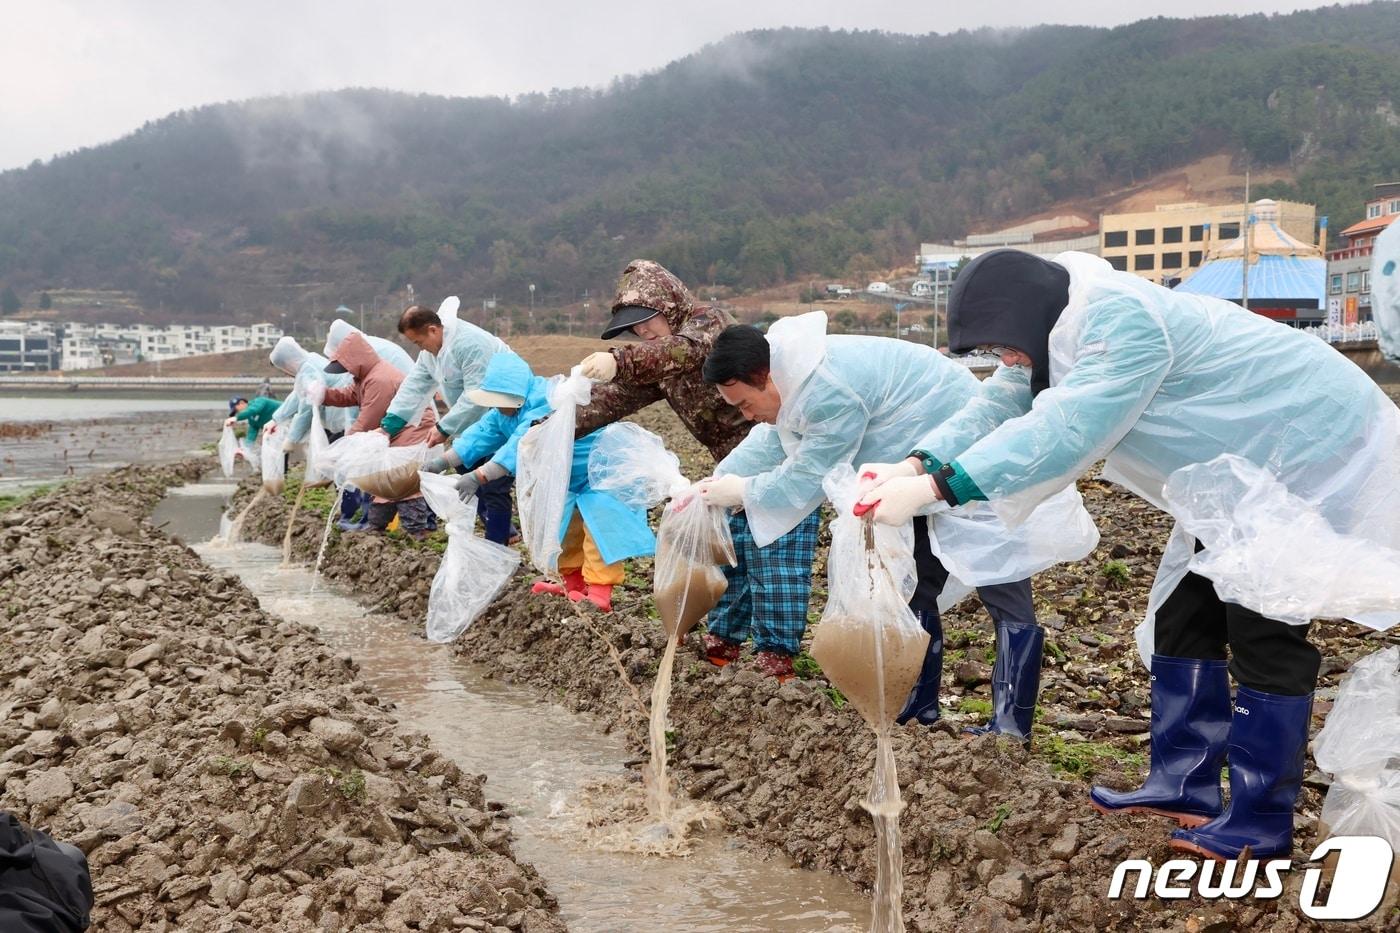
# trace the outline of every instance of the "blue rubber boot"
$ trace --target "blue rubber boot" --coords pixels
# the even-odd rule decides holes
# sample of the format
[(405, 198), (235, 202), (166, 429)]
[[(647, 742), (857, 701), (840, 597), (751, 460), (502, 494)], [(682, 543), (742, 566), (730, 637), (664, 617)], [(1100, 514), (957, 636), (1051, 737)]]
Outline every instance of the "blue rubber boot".
[(1241, 686), (1236, 694), (1228, 744), (1230, 803), (1220, 816), (1193, 829), (1174, 830), (1170, 847), (1223, 861), (1234, 859), (1265, 859), (1292, 854), (1294, 811), (1304, 775), (1305, 754), (1312, 706), (1312, 695), (1292, 696), (1265, 693)]
[(1152, 661), (1151, 694), (1151, 746), (1149, 775), (1140, 789), (1119, 792), (1095, 785), (1090, 791), (1091, 805), (1101, 813), (1146, 813), (1175, 819), (1183, 827), (1197, 826), (1217, 817), (1222, 811), (1220, 776), (1230, 729), (1231, 702), (1226, 660), (1203, 660), (1154, 655)]
[(1026, 744), (1030, 742), (1040, 684), (1040, 675), (1044, 642), (1044, 629), (1034, 622), (1015, 622), (1003, 620), (996, 622), (996, 658), (992, 678), (993, 710), (991, 719), (986, 726), (965, 727), (962, 731), (968, 735), (982, 735), (990, 732), (1014, 737)]
[(919, 678), (896, 722), (902, 725), (912, 721), (925, 725), (932, 725), (940, 719), (939, 697), (943, 659), (943, 636), (940, 616), (937, 611), (914, 610), (921, 624), (930, 637)]
[(488, 540), (503, 545), (508, 544), (511, 536), (511, 514), (510, 510), (486, 509), (479, 507), (478, 514), (484, 524), (484, 537)]
[[(369, 498), (357, 490), (347, 490), (341, 495), (340, 517), (337, 521), (337, 528), (344, 532), (356, 532), (363, 531), (368, 528), (367, 517)], [(363, 507), (365, 513), (358, 522), (354, 520), (356, 515)]]

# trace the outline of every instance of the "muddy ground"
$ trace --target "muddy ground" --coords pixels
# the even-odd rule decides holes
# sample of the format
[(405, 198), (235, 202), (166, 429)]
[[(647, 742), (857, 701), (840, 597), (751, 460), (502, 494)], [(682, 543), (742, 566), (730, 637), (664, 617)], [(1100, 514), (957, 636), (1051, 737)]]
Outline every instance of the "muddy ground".
[[(1281, 899), (1226, 902), (1107, 899), (1113, 868), (1125, 858), (1147, 858), (1158, 866), (1173, 857), (1166, 843), (1172, 825), (1147, 817), (1103, 817), (1088, 809), (1085, 793), (1093, 782), (1133, 787), (1145, 772), (1149, 687), (1132, 637), (1169, 529), (1169, 517), (1109, 485), (1088, 479), (1080, 485), (1104, 537), (1092, 557), (1036, 577), (1038, 613), (1048, 632), (1041, 704), (1033, 751), (991, 736), (964, 742), (953, 729), (983, 719), (990, 701), (991, 624), (974, 597), (946, 616), (945, 727), (897, 729), (896, 750), (906, 809), (902, 819), (907, 923), (914, 930), (1292, 930), (1314, 928), (1297, 907), (1302, 871), (1291, 872)], [(867, 789), (873, 757), (873, 735), (813, 666), (799, 665), (808, 676), (780, 687), (750, 668), (750, 658), (720, 670), (689, 653), (679, 660), (670, 716), (679, 782), (690, 796), (717, 802), (735, 831), (811, 866), (841, 873), (868, 887), (874, 881), (873, 828), (859, 801)], [(646, 695), (663, 642), (649, 591), (650, 563), (638, 561), (615, 596), (612, 615), (590, 614), (597, 633), (555, 602), (531, 595), (525, 571), (454, 648), (504, 680), (522, 683), (625, 734), (642, 756), (646, 729), (634, 693), (622, 681), (597, 631), (618, 650), (632, 687)], [(399, 538), (333, 533), (324, 571), (420, 633), (441, 540), (418, 544)], [(1346, 623), (1319, 623), (1313, 633), (1325, 657), (1312, 726), (1316, 732), (1330, 707), (1340, 675), (1358, 658), (1396, 642)], [(694, 479), (707, 474), (711, 463), (665, 408), (653, 406), (636, 419), (665, 436)], [(1295, 866), (1307, 861), (1326, 783), (1310, 761), (1297, 821)], [(279, 544), (287, 521), (287, 501), (274, 499), (251, 516), (244, 535)], [(322, 530), (321, 515), (309, 510), (295, 524), (296, 555), (311, 560)], [(1351, 929), (1393, 929), (1400, 916), (1389, 908)], [(819, 619), (826, 583), (820, 559), (810, 619)]]
[(531, 867), (515, 862), (503, 813), (484, 799), (481, 777), (463, 773), (422, 736), (405, 732), (357, 676), (353, 660), (330, 651), (313, 630), (269, 617), (237, 579), (211, 570), (188, 548), (170, 541), (144, 519), (168, 487), (193, 480), (215, 465), (205, 458), (162, 467), (132, 467), (78, 482), (0, 513), (0, 791), (0, 806), (86, 851), (96, 894), (94, 929), (105, 931), (326, 931), (479, 930), (540, 932), (563, 930), (552, 899)]

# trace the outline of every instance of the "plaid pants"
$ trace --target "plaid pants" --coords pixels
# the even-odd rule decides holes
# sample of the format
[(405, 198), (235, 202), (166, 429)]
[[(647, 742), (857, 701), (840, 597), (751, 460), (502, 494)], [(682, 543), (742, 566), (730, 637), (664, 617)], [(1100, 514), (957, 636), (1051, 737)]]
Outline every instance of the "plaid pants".
[(755, 546), (744, 512), (737, 512), (729, 519), (738, 565), (723, 568), (729, 586), (718, 605), (708, 614), (707, 627), (711, 634), (742, 643), (752, 634), (755, 651), (773, 651), (791, 655), (797, 655), (806, 626), (813, 565), (820, 521), (819, 510), (815, 510), (790, 532), (764, 548)]

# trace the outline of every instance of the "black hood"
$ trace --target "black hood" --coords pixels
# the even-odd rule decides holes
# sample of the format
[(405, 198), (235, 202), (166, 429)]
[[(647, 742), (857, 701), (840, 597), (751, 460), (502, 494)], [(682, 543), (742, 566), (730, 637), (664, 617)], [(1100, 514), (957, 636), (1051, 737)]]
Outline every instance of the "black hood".
[(980, 255), (963, 268), (950, 292), (948, 327), (950, 351), (964, 354), (984, 345), (1006, 346), (1027, 354), (1032, 360), (1031, 389), (1035, 395), (1049, 386), (1049, 334), (1069, 301), (1069, 273), (1063, 266), (1019, 250), (999, 249)]

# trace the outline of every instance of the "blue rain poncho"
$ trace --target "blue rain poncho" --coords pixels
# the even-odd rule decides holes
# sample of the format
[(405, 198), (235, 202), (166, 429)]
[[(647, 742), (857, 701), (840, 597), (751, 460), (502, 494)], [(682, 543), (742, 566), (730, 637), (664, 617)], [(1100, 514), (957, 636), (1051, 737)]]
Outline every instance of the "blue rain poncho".
[(450, 410), (438, 420), (438, 428), (447, 436), (457, 435), (483, 417), (489, 409), (473, 404), (465, 393), (480, 386), (490, 360), (496, 353), (510, 350), (504, 342), (469, 322), (458, 320), (454, 314), (444, 318), (443, 346), (438, 354), (421, 351), (390, 406), (384, 422), (385, 429), (395, 434), (405, 424), (415, 423), (420, 412), (429, 404), (435, 391), (440, 391)]
[[(293, 338), (283, 336), (270, 353), (270, 362), (276, 368), (295, 377), (294, 388), (273, 414), (272, 420), (286, 429), (286, 442), (301, 443), (307, 438), (312, 421), (312, 406), (309, 401), (308, 391), (310, 386), (318, 382), (330, 387), (342, 387), (352, 384), (354, 378), (348, 374), (327, 374), (324, 370), (329, 361), (319, 354), (306, 352)], [(321, 408), (323, 428), (332, 433), (343, 433), (354, 420), (357, 409)]]
[[(527, 363), (511, 351), (495, 355), (483, 380), (488, 390), (525, 398), (524, 404), (512, 415), (493, 407), (453, 441), (453, 448), (464, 464), (474, 464), (487, 456), (513, 476), (517, 471), (517, 452), (520, 441), (535, 421), (548, 417), (553, 409), (548, 400), (552, 380), (533, 375)], [(576, 506), (604, 561), (612, 563), (629, 558), (651, 556), (655, 551), (655, 540), (643, 508), (628, 506), (612, 495), (591, 489), (588, 474), (589, 457), (599, 434), (595, 432), (575, 440), (569, 486), (558, 537), (563, 541)]]
[[(826, 335), (826, 314), (815, 312), (782, 319), (769, 329), (770, 373), (782, 398), (776, 425), (757, 425), (740, 445), (717, 466), (717, 474), (746, 476), (743, 505), (755, 541), (761, 548), (787, 533), (824, 500), (823, 480), (836, 465), (899, 461), (911, 453), (913, 439), (951, 418), (979, 396), (979, 382), (965, 366), (924, 345), (884, 338)], [(1058, 562), (1082, 558), (1093, 549), (1099, 536), (1076, 490), (1068, 488), (1023, 528), (1009, 533), (990, 508), (935, 513), (929, 521), (930, 543), (953, 577), (970, 587), (1022, 580)]]
[(1298, 623), (1320, 617), (1346, 617), (1382, 629), (1400, 618), (1400, 411), (1361, 370), (1322, 341), (1217, 299), (1171, 292), (1087, 254), (1065, 253), (1054, 259), (1070, 273), (1069, 302), (1049, 334), (1049, 387), (1035, 396), (1009, 394), (967, 411), (917, 440), (916, 447), (951, 462), (1013, 527), (1102, 458), (1105, 476), (1177, 518), (1137, 637), (1145, 660), (1152, 654), (1154, 613), (1189, 570), (1211, 578), (1220, 597), (1275, 619)]
[(1372, 304), (1372, 317), (1378, 328), (1380, 349), (1391, 360), (1400, 362), (1400, 220), (1392, 223), (1374, 240), (1371, 276)]
[(392, 340), (366, 334), (358, 328), (343, 319), (338, 319), (331, 322), (323, 354), (328, 359), (333, 358), (341, 342), (351, 333), (358, 334), (367, 341), (376, 354), (404, 374), (410, 373), (414, 366), (414, 360), (404, 348)]

